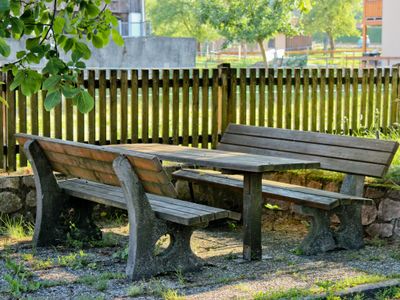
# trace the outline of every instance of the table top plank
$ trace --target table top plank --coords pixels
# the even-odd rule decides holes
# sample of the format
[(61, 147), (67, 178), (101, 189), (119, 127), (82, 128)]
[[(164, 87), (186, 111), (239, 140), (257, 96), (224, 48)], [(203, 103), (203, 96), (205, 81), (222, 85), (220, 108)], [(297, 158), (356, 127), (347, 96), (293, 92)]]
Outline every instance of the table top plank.
[(271, 171), (280, 171), (294, 169), (303, 169), (320, 168), (320, 163), (316, 161), (312, 161), (286, 158), (282, 157), (268, 156), (228, 151), (214, 150), (196, 148), (172, 145), (158, 144), (120, 144), (107, 146), (117, 149), (122, 153), (126, 151), (134, 151), (156, 155), (162, 160), (180, 162), (192, 164), (205, 167), (211, 167), (244, 172), (254, 172), (259, 173)]

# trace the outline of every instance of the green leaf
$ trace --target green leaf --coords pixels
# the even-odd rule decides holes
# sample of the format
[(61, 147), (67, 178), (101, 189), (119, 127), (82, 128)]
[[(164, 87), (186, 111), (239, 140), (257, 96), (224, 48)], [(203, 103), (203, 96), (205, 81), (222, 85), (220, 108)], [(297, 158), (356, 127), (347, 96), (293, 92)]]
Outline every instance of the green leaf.
[(125, 45), (124, 44), (124, 41), (120, 34), (116, 29), (112, 29), (111, 34), (112, 34), (112, 38), (116, 45), (121, 46)]
[(97, 48), (102, 48), (103, 46), (103, 39), (98, 36), (99, 35), (94, 35), (92, 41), (93, 46)]
[(37, 72), (32, 70), (27, 70), (25, 74), (25, 78), (22, 82), (21, 85), (21, 89), (22, 93), (26, 96), (29, 96), (39, 91), (40, 87), (41, 87), (42, 79), (41, 75)]
[(38, 37), (34, 38), (30, 38), (26, 40), (26, 49), (29, 50), (30, 50), (35, 47), (39, 45), (40, 38)]
[(92, 17), (96, 17), (100, 12), (99, 8), (95, 5), (93, 3), (89, 3), (86, 8), (86, 10), (89, 16)]
[(75, 40), (72, 38), (68, 38), (65, 43), (64, 47), (63, 48), (65, 52), (69, 52), (67, 51), (71, 50), (75, 43)]
[(9, 10), (10, 8), (10, 1), (8, 0), (0, 0), (0, 12), (5, 12)]
[(63, 30), (65, 23), (65, 19), (63, 17), (59, 16), (57, 16), (54, 21), (53, 29), (56, 34), (60, 34), (64, 31)]
[(81, 53), (81, 54), (84, 59), (89, 59), (91, 55), (91, 51), (90, 50), (86, 44), (82, 42), (76, 42), (75, 45), (75, 49)]
[(10, 90), (14, 90), (15, 89), (19, 86), (21, 85), (25, 78), (25, 72), (23, 70), (19, 70), (16, 74), (12, 83), (10, 86)]
[(76, 61), (75, 67), (81, 69), (85, 69), (86, 68), (86, 64), (84, 62), (80, 61), (79, 61), (77, 63)]
[(92, 96), (85, 90), (81, 90), (81, 94), (80, 92), (74, 99), (76, 100), (76, 104), (78, 109), (81, 113), (86, 113), (92, 110), (94, 106), (94, 100)]
[(23, 22), (19, 19), (15, 17), (14, 17), (10, 19), (10, 23), (12, 27), (12, 32), (19, 35), (23, 33), (25, 27)]
[(63, 95), (67, 98), (73, 98), (78, 95), (81, 91), (81, 89), (77, 88), (67, 85), (62, 87), (62, 91)]
[(47, 94), (46, 98), (44, 102), (44, 106), (47, 111), (49, 111), (60, 103), (62, 99), (61, 94), (59, 90), (58, 90), (51, 93)]
[(54, 88), (61, 80), (61, 76), (59, 75), (55, 75), (48, 77), (43, 83), (42, 88), (46, 90), (50, 90)]
[(64, 62), (58, 58), (56, 57), (52, 57), (54, 58), (50, 58), (45, 67), (43, 70), (43, 73), (57, 74), (59, 71), (64, 69), (65, 67)]
[(10, 55), (11, 51), (10, 47), (3, 38), (0, 37), (0, 54), (5, 57), (8, 57)]
[(10, 4), (10, 8), (12, 12), (15, 16), (18, 16), (20, 13), (20, 3), (21, 5), (20, 1), (11, 1)]
[(19, 59), (23, 57), (24, 55), (25, 57), (26, 51), (22, 50), (23, 51), (18, 51), (16, 54), (16, 58)]

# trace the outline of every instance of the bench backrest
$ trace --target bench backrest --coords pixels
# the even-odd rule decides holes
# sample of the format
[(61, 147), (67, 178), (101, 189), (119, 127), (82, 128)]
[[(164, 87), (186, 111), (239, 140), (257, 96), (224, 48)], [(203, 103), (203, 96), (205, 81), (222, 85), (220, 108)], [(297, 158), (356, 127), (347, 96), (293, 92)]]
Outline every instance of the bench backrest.
[(127, 150), (119, 150), (108, 147), (91, 145), (81, 143), (24, 134), (17, 134), (16, 137), (21, 147), (29, 140), (36, 140), (47, 158), (53, 170), (69, 176), (76, 177), (92, 181), (116, 186), (120, 186), (119, 180), (115, 174), (112, 165), (115, 158), (122, 154), (127, 157), (140, 180), (146, 192), (154, 194), (176, 198), (176, 191), (169, 178), (162, 166), (160, 161), (156, 156)]
[(375, 177), (382, 177), (386, 172), (399, 146), (397, 142), (335, 135), (321, 133), (292, 130), (229, 124), (218, 145), (217, 149), (221, 150), (243, 152), (264, 155), (320, 161), (322, 169), (335, 171), (352, 174)]

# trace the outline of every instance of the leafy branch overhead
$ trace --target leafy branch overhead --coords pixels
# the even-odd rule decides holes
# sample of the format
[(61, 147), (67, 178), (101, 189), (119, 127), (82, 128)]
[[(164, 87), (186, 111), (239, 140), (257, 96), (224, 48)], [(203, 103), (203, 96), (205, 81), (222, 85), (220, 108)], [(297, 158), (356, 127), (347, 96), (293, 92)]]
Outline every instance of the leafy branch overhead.
[[(11, 55), (10, 40), (20, 40), (25, 43), (25, 48), (17, 53), (14, 61), (3, 66), (3, 72), (11, 71), (15, 78), (9, 88), (14, 89), (19, 88), (24, 95), (29, 96), (41, 90), (48, 91), (44, 104), (47, 110), (52, 109), (62, 101), (62, 96), (71, 100), (81, 113), (85, 113), (91, 110), (94, 104), (93, 98), (81, 85), (78, 79), (79, 74), (86, 68), (84, 61), (91, 57), (91, 51), (87, 44), (91, 42), (95, 48), (101, 48), (107, 45), (111, 37), (117, 45), (123, 45), (123, 39), (115, 28), (119, 23), (107, 7), (111, 0), (30, 0), (26, 1), (16, 0), (0, 0), (0, 55), (6, 57)], [(39, 71), (34, 66), (44, 61), (45, 67)]]

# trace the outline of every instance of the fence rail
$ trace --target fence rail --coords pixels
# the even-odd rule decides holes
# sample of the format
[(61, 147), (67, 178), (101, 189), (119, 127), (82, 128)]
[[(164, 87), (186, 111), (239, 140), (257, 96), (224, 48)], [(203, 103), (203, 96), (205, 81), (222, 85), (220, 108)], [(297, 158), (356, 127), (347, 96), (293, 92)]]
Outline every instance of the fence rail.
[(1, 92), (8, 102), (10, 107), (0, 106), (0, 121), (3, 125), (0, 135), (0, 142), (3, 146), (0, 156), (0, 164), (4, 169), (11, 170), (28, 165), (13, 136), (17, 131), (101, 145), (119, 143), (154, 142), (189, 145), (196, 147), (215, 147), (220, 136), (229, 122), (253, 125), (347, 134), (366, 128), (378, 128), (383, 131), (387, 131), (399, 122), (399, 72), (397, 68), (383, 69), (232, 69), (226, 64), (217, 69), (169, 70), (89, 70), (81, 81), (95, 100), (95, 108), (86, 115), (80, 114), (68, 99), (50, 112), (45, 111), (43, 104), (44, 91), (27, 98), (18, 91), (9, 90), (12, 74), (2, 74), (5, 84)]

